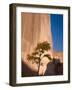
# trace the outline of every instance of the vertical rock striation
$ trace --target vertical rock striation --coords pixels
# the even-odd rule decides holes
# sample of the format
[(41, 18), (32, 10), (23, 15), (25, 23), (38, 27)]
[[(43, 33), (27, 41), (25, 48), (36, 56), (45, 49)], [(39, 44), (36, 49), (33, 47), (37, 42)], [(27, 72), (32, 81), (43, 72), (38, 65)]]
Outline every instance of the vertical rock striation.
[(50, 16), (47, 14), (37, 14), (27, 13), (23, 13), (21, 14), (22, 18), (22, 33), (21, 37), (22, 35), (21, 39), (22, 37), (21, 46), (21, 48), (22, 46), (21, 51), (24, 52), (24, 54), (27, 54), (33, 51), (34, 47), (38, 46), (37, 45), (37, 43), (45, 41), (48, 41), (49, 42), (51, 46), (51, 51), (52, 49), (52, 37), (50, 23)]
[(21, 16), (21, 26), (22, 24), (21, 28), (22, 27), (21, 31), (22, 29), (21, 34), (21, 45), (22, 59), (29, 67), (33, 69), (33, 65), (35, 70), (36, 68), (37, 70), (37, 66), (35, 65), (30, 64), (30, 62), (28, 65), (27, 58), (27, 54), (30, 54), (32, 52), (39, 42), (49, 41), (47, 42), (49, 42), (51, 46), (51, 50), (49, 52), (52, 56), (53, 46), (52, 39), (51, 28), (50, 19), (50, 15), (46, 14), (31, 13), (23, 13), (22, 11)]

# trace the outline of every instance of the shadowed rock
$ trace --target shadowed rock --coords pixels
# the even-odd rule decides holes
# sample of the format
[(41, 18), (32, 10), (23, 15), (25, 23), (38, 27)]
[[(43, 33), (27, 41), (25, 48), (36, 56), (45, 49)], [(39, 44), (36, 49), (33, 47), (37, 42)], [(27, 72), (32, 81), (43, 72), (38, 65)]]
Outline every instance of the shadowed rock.
[(24, 62), (22, 62), (22, 66), (21, 71), (22, 71), (21, 76), (23, 77), (36, 76), (37, 76), (37, 72), (32, 71)]
[(63, 64), (59, 62), (61, 61), (58, 59), (54, 59), (53, 62), (48, 63), (47, 68), (45, 73), (46, 77), (48, 75), (63, 75)]

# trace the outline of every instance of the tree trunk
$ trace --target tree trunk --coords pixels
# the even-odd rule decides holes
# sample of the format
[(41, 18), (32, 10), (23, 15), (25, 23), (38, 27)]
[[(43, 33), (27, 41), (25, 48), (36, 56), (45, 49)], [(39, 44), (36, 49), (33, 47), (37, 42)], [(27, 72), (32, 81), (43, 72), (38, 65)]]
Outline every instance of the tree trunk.
[(38, 67), (38, 71), (37, 75), (39, 76), (39, 72), (40, 66), (40, 59), (39, 61)]

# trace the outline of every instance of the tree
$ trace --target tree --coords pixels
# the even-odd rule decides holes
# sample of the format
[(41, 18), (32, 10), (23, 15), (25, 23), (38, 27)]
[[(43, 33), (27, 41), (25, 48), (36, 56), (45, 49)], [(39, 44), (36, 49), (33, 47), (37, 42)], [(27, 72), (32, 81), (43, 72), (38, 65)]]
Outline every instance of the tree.
[(40, 63), (42, 58), (45, 57), (46, 57), (50, 60), (51, 60), (51, 56), (48, 54), (42, 55), (46, 52), (45, 51), (49, 52), (47, 51), (51, 49), (50, 44), (46, 41), (45, 41), (41, 43), (38, 43), (36, 49), (35, 47), (34, 53), (33, 51), (30, 55), (29, 53), (27, 57), (29, 57), (26, 59), (31, 60), (34, 62), (32, 63), (37, 63), (38, 67), (38, 74), (39, 76)]

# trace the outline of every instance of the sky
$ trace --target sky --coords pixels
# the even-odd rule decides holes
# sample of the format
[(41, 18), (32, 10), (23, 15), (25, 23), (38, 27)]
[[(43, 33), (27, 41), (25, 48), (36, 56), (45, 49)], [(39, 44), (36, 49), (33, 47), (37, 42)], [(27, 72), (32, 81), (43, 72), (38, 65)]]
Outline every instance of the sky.
[(61, 52), (62, 50), (63, 52), (63, 15), (57, 14), (51, 14), (51, 30), (52, 34), (53, 46), (53, 50)]

